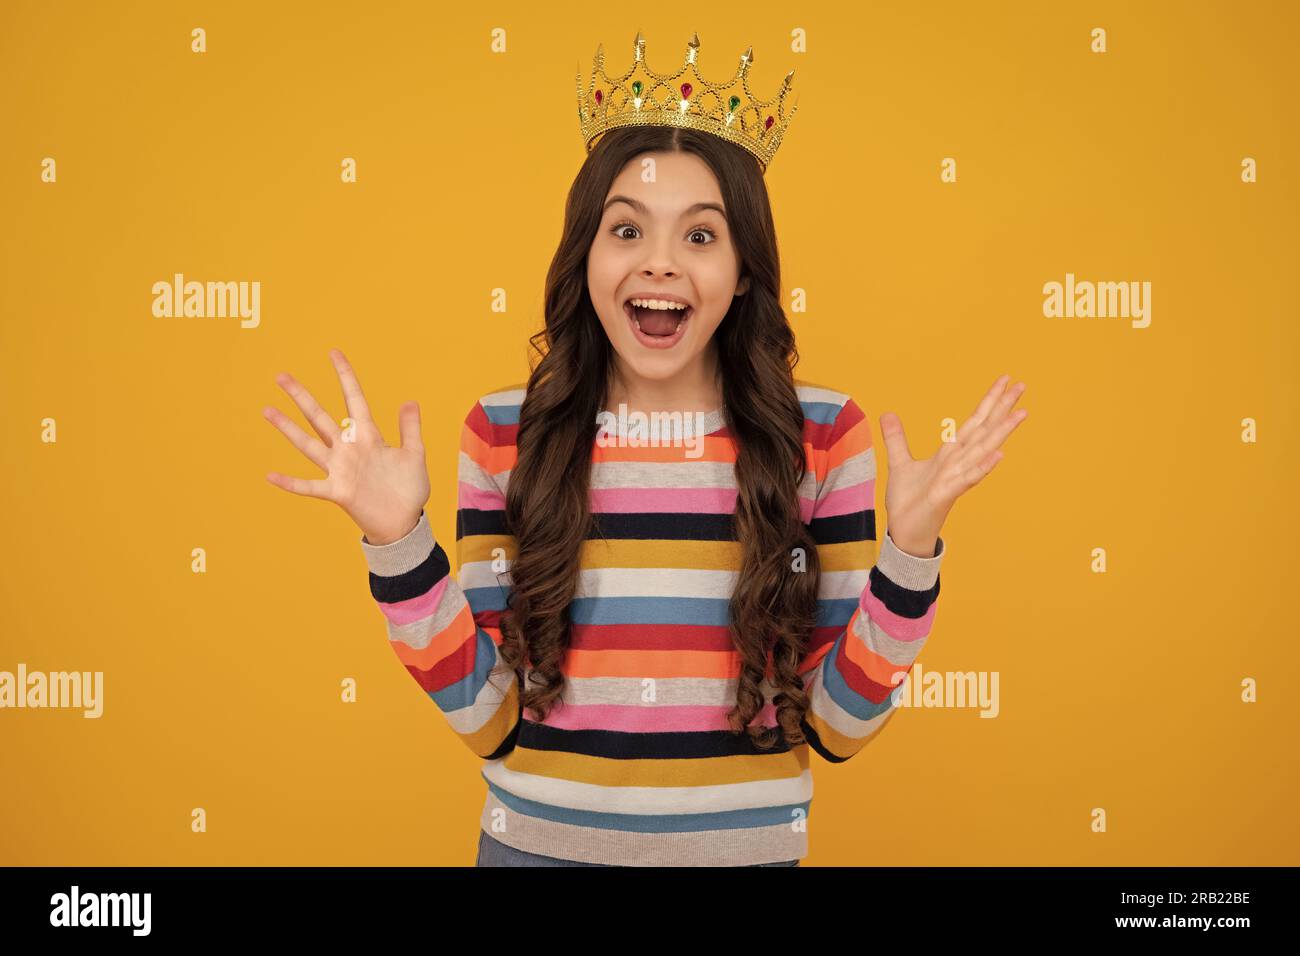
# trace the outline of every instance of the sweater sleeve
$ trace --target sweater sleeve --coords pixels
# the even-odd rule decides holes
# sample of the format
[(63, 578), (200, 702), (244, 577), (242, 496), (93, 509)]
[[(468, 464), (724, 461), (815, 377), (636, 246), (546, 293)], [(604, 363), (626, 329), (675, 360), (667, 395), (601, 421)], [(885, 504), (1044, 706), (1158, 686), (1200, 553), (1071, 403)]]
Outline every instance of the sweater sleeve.
[(515, 746), (521, 712), (518, 676), (499, 659), (500, 617), (508, 604), (509, 580), (506, 571), (517, 550), (514, 538), (504, 532), (505, 498), (493, 475), (502, 450), (494, 439), (494, 431), (480, 400), (469, 413), (462, 429), (458, 462), (458, 497), (455, 547), (459, 574), (453, 578), (447, 554), (433, 538), (426, 512), (422, 511), (417, 525), (402, 539), (377, 547), (361, 536), (361, 543), (369, 568), (370, 591), (385, 619), (390, 645), (408, 672), (444, 714), (451, 727), (474, 753), (486, 759), (498, 759)]
[(895, 709), (890, 693), (905, 679), (931, 632), (939, 589), (939, 566), (946, 546), (939, 537), (933, 558), (916, 557), (899, 549), (887, 533), (877, 549), (875, 513), (876, 459), (868, 417), (850, 397), (831, 423), (823, 459), (817, 470), (825, 476), (820, 480), (809, 526), (818, 550), (821, 568), (818, 596), (818, 625), (800, 667), (810, 702), (802, 727), (811, 747), (829, 762), (843, 762), (856, 754), (878, 732)]

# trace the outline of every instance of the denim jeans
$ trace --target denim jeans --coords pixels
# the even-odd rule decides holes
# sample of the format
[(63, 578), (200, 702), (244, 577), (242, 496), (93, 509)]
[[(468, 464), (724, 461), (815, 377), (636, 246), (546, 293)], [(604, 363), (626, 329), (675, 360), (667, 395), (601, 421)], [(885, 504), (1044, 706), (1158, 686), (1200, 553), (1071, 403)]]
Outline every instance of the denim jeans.
[[(552, 866), (606, 866), (610, 865), (563, 859), (525, 852), (509, 846), (493, 838), (481, 828), (475, 867), (498, 866), (525, 866), (529, 867)], [(788, 861), (756, 864), (752, 866), (799, 866), (799, 859)]]

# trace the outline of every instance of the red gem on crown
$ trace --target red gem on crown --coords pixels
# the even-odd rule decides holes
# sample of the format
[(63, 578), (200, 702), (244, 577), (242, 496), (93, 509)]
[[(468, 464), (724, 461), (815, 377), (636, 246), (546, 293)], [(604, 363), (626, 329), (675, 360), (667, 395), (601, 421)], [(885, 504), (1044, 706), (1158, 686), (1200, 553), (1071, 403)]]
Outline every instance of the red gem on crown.
[(680, 87), (683, 99), (689, 99), (691, 93), (693, 88), (690, 83), (683, 83)]

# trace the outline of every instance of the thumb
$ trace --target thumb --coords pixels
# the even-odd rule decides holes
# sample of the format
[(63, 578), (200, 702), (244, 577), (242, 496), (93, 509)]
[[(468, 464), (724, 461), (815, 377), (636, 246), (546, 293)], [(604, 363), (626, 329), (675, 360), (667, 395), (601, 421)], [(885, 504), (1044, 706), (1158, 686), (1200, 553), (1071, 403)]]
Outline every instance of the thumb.
[(403, 403), (399, 410), (399, 423), (400, 447), (419, 450), (423, 451), (423, 446), (421, 434), (421, 422), (418, 404), (414, 400)]
[(912, 459), (901, 421), (895, 413), (890, 412), (883, 414), (880, 418), (881, 430), (891, 468), (910, 462)]

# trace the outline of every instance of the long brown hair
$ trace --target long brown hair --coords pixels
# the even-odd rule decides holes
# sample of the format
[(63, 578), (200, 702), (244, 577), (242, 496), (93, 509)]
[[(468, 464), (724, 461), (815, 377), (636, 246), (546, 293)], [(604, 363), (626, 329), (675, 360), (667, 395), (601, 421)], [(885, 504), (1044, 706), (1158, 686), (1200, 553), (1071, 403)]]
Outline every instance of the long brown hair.
[[(762, 681), (771, 655), (778, 721), (789, 745), (805, 742), (801, 725), (809, 703), (796, 670), (816, 621), (819, 566), (816, 546), (801, 518), (798, 491), (805, 471), (804, 418), (792, 373), (799, 360), (794, 334), (780, 304), (779, 255), (766, 185), (758, 162), (744, 150), (712, 135), (677, 127), (645, 126), (609, 130), (588, 156), (568, 193), (562, 237), (545, 281), (545, 328), (528, 340), (540, 360), (531, 370), (519, 416), (517, 455), (507, 486), (505, 520), (519, 547), (510, 568), (511, 596), (502, 618), (501, 658), (524, 681), (526, 660), (531, 667), (521, 703), (544, 719), (565, 688), (561, 664), (569, 645), (569, 606), (577, 587), (581, 546), (594, 525), (589, 510), (591, 453), (613, 369), (613, 348), (592, 305), (586, 282), (586, 258), (603, 215), (603, 203), (615, 178), (629, 161), (645, 151), (685, 151), (699, 156), (717, 177), (743, 274), (752, 277), (747, 293), (736, 298), (714, 333), (726, 420), (738, 449), (735, 466), (738, 494), (733, 526), (744, 558), (730, 604), (730, 633), (741, 662), (736, 706), (727, 715), (733, 733), (747, 731), (755, 746), (768, 750), (778, 741), (775, 730), (750, 724), (764, 704)], [(804, 571), (791, 572), (795, 548), (804, 550)]]

